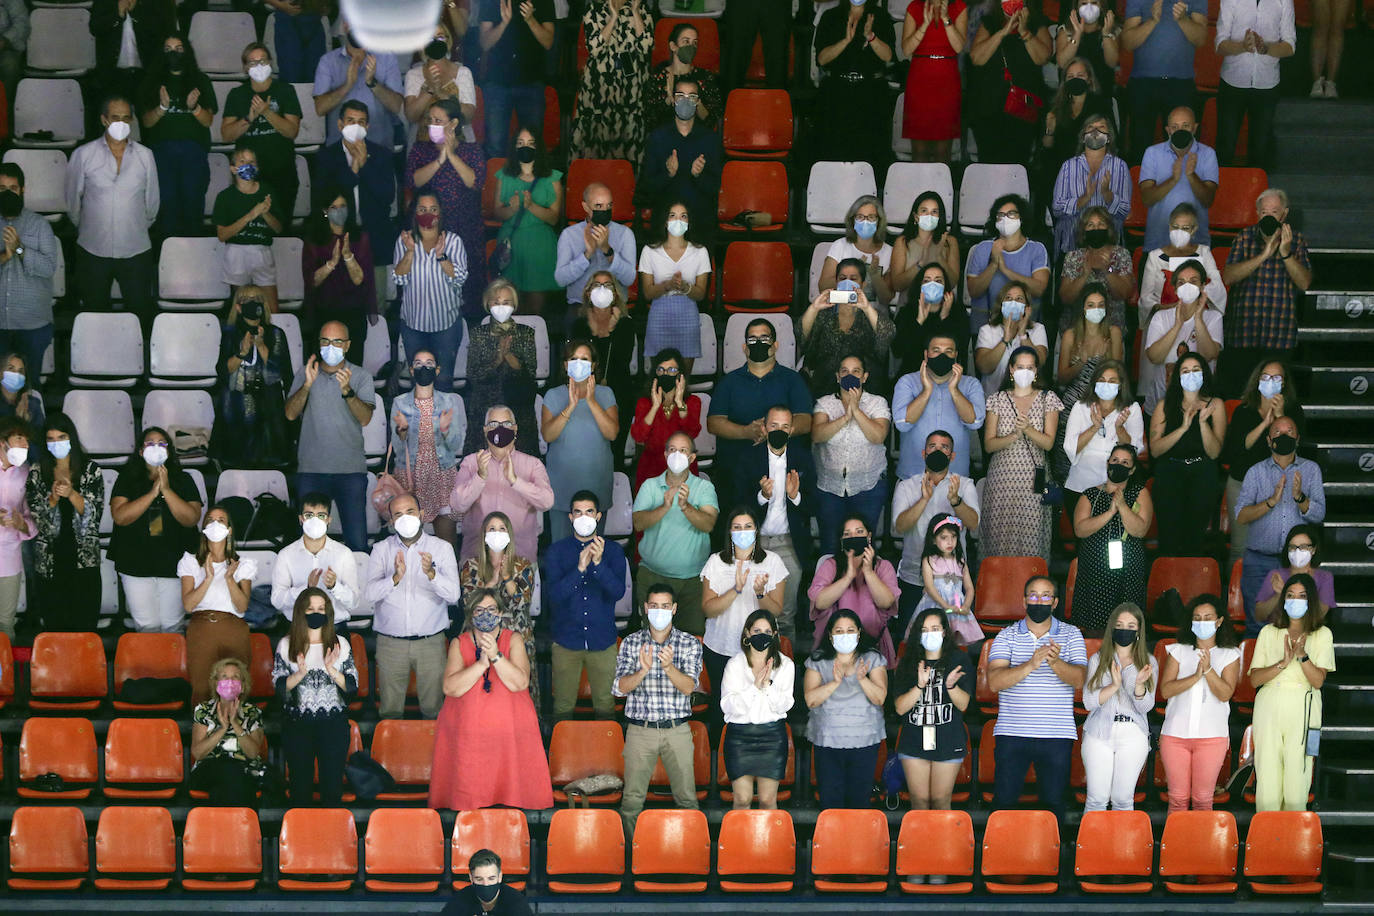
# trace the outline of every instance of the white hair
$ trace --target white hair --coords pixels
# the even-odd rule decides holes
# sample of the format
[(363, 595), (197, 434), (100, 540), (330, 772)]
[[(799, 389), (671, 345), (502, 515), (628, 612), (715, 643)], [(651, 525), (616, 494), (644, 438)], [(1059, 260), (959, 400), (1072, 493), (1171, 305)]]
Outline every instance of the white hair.
[(1255, 206), (1258, 211), (1262, 206), (1265, 199), (1269, 197), (1277, 198), (1282, 208), (1287, 209), (1289, 205), (1288, 196), (1282, 189), (1276, 188), (1267, 188), (1258, 195)]
[(495, 404), (488, 408), (484, 416), (484, 425), (489, 422), (493, 412), (498, 411), (505, 411), (511, 415), (512, 422), (516, 422), (514, 412), (509, 406), (502, 404)]

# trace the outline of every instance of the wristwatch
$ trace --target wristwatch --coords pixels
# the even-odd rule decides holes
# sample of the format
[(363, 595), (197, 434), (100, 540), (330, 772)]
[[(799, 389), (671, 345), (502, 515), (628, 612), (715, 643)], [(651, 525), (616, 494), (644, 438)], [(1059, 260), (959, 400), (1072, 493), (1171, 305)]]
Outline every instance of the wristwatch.
[(24, 255), (25, 251), (24, 247), (21, 245), (16, 247), (14, 253), (17, 256), (21, 257)]
[(1305, 663), (1309, 661), (1309, 656), (1305, 654), (1295, 659), (1300, 663)]
[(342, 397), (346, 400), (351, 398), (355, 396), (355, 392), (351, 388), (346, 391), (341, 390)]

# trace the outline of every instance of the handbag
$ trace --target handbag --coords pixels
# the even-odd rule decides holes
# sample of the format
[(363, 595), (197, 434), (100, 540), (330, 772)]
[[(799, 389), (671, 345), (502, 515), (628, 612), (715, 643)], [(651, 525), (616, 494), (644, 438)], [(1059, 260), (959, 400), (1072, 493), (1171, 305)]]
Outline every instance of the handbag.
[(1039, 96), (1015, 85), (1011, 72), (1007, 64), (1005, 51), (1003, 51), (1003, 79), (1007, 86), (1007, 90), (1003, 105), (1003, 113), (1012, 118), (1031, 124), (1037, 124), (1045, 104), (1044, 100)]
[(493, 279), (504, 274), (509, 267), (513, 259), (513, 249), (512, 238), (526, 212), (522, 207), (511, 226), (510, 235), (497, 239), (487, 261), (488, 278)]
[(413, 488), (409, 484), (413, 482), (409, 467), (408, 450), (405, 450), (406, 460), (406, 483), (386, 469), (391, 466), (392, 446), (389, 444), (382, 472), (378, 475), (377, 482), (370, 496), (371, 503), (383, 524), (389, 523), (391, 517), (389, 507), (391, 501), (398, 496), (411, 493)]
[(1320, 726), (1312, 726), (1311, 721), (1311, 711), (1315, 691), (1309, 689), (1306, 696), (1305, 707), (1305, 755), (1311, 757), (1318, 757), (1320, 748), (1321, 730)]
[(366, 752), (359, 750), (350, 755), (345, 764), (345, 776), (360, 801), (373, 801), (380, 793), (393, 791), (396, 785), (394, 777), (378, 762)]

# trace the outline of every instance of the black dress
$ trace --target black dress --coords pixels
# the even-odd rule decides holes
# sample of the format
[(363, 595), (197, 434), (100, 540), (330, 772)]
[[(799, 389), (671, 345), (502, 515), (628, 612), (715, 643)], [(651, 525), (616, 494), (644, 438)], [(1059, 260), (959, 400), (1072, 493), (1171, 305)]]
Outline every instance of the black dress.
[[(891, 129), (894, 99), (885, 79), (890, 64), (882, 61), (860, 33), (833, 59), (821, 68), (821, 81), (817, 96), (817, 111), (824, 113), (821, 117), (843, 119), (845, 129), (821, 132), (824, 146), (816, 157), (833, 160), (870, 162), (876, 174), (883, 175), (892, 157)], [(844, 3), (825, 12), (816, 27), (814, 46), (816, 53), (844, 38), (851, 5)], [(890, 16), (881, 8), (873, 18), (872, 30), (876, 39), (895, 49), (895, 28)]]
[[(1098, 531), (1080, 541), (1078, 549), (1078, 566), (1072, 622), (1084, 631), (1103, 630), (1112, 610), (1122, 602), (1131, 602), (1144, 609), (1149, 566), (1143, 539), (1128, 535), (1120, 516), (1116, 514)], [(1090, 515), (1095, 516), (1107, 511), (1113, 500), (1104, 488), (1091, 487), (1081, 495), (1090, 504)], [(1123, 563), (1120, 569), (1110, 569), (1108, 543), (1116, 540), (1122, 541)], [(1145, 484), (1133, 481), (1125, 485), (1124, 496), (1127, 504), (1133, 507)]]
[(1153, 497), (1157, 514), (1160, 520), (1158, 535), (1160, 556), (1188, 557), (1205, 555), (1205, 538), (1216, 513), (1220, 492), (1219, 465), (1204, 451), (1200, 428), (1202, 417), (1200, 413), (1183, 435), (1166, 454), (1155, 462), (1155, 483)]
[[(979, 161), (989, 163), (1027, 163), (1040, 119), (1025, 121), (1007, 114), (1008, 76), (1012, 85), (1037, 97), (1041, 103), (1041, 111), (1049, 101), (1041, 69), (1031, 58), (1021, 37), (1013, 32), (1006, 35), (984, 65), (971, 67), (970, 120), (977, 147)], [(993, 17), (985, 16), (981, 27), (993, 32), (1002, 25), (1003, 15), (998, 8)], [(1031, 14), (1024, 27), (1032, 34), (1047, 24), (1042, 16)]]

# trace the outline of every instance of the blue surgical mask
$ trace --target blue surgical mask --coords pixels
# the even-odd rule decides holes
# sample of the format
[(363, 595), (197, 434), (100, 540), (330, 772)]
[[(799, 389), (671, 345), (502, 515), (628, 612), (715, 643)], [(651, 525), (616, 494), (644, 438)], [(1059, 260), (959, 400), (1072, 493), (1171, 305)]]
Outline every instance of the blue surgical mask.
[(345, 357), (345, 353), (343, 349), (339, 347), (331, 345), (327, 345), (320, 348), (320, 355), (322, 359), (328, 366), (333, 367), (342, 363)]
[(1207, 620), (1196, 620), (1191, 622), (1191, 628), (1196, 637), (1200, 639), (1209, 639), (1215, 636), (1218, 626), (1217, 621)]
[(861, 287), (857, 282), (847, 278), (842, 278), (837, 281), (836, 286), (836, 291), (856, 291)]
[(60, 460), (68, 457), (71, 450), (71, 441), (69, 440), (59, 440), (47, 442), (47, 448), (54, 458)]
[(0, 380), (0, 384), (4, 389), (12, 392), (16, 392), (22, 390), (26, 381), (26, 377), (24, 373), (11, 371), (6, 370)]
[(1117, 396), (1120, 388), (1119, 383), (1114, 382), (1098, 381), (1094, 387), (1094, 392), (1099, 399), (1110, 401), (1114, 400)]
[(858, 643), (858, 633), (843, 633), (841, 634), (833, 634), (831, 638), (832, 644), (836, 652), (844, 654), (852, 653), (856, 650)]
[(1203, 384), (1203, 373), (1197, 370), (1193, 370), (1180, 373), (1179, 378), (1180, 384), (1183, 390), (1190, 392), (1196, 392), (1200, 390)]
[(944, 635), (943, 631), (923, 631), (920, 635), (920, 642), (923, 649), (929, 652), (936, 652), (940, 651), (943, 645)]
[(1292, 619), (1300, 619), (1308, 612), (1308, 602), (1306, 598), (1288, 598), (1284, 600), (1284, 610), (1287, 616)]
[(942, 301), (944, 296), (945, 290), (943, 283), (939, 281), (932, 280), (922, 284), (921, 289), (922, 298), (928, 303), (933, 305)]
[(588, 379), (592, 373), (592, 365), (590, 360), (582, 359), (572, 359), (567, 363), (568, 374), (571, 380), (575, 382), (580, 383)]
[(756, 531), (752, 529), (747, 530), (742, 530), (732, 531), (731, 538), (733, 546), (744, 551), (750, 549), (754, 546), (756, 539)]
[(252, 181), (256, 179), (258, 174), (258, 170), (256, 165), (252, 163), (243, 163), (235, 168), (235, 174), (241, 179), (245, 181)]
[(857, 236), (862, 239), (870, 239), (874, 237), (877, 231), (877, 224), (876, 220), (871, 221), (860, 219), (856, 219), (853, 225)]
[[(1258, 391), (1263, 398), (1272, 398), (1283, 390), (1283, 376), (1262, 376), (1259, 381), (1258, 386)], [(6, 372), (6, 377), (10, 374)]]
[(1018, 320), (1025, 314), (1025, 303), (1013, 300), (1002, 301), (1001, 310), (1004, 319), (1014, 321)]

